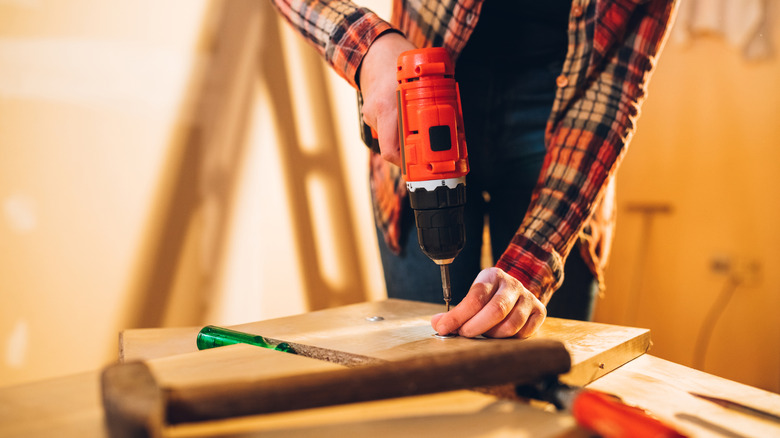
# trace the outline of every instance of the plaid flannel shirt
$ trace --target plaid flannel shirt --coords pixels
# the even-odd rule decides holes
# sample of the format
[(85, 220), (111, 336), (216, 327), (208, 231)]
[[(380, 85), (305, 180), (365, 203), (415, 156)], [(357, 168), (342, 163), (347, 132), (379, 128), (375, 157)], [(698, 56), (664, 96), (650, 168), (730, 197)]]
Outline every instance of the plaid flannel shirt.
[[(546, 129), (547, 154), (528, 210), (516, 234), (496, 265), (517, 279), (545, 303), (562, 282), (564, 262), (578, 237), (586, 260), (602, 285), (604, 267), (614, 224), (614, 174), (634, 131), (641, 104), (646, 94), (646, 86), (670, 27), (677, 0), (573, 0), (568, 27), (568, 49), (561, 74), (556, 81), (558, 88)], [(356, 75), (363, 57), (374, 40), (385, 32), (399, 30), (417, 47), (442, 46), (456, 59), (465, 46), (479, 18), (482, 0), (393, 0), (392, 26), (368, 10), (344, 0), (273, 0), (282, 15), (310, 41), (337, 73), (357, 88)], [(399, 169), (373, 154), (371, 158), (371, 187), (374, 198), (374, 212), (391, 249), (399, 251), (399, 217), (406, 191)]]

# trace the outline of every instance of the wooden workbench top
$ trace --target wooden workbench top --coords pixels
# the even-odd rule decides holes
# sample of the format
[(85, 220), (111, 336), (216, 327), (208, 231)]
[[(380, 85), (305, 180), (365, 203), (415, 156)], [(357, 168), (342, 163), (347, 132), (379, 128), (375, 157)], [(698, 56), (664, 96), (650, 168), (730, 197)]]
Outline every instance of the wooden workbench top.
[[(569, 415), (541, 410), (537, 407), (469, 391), (457, 391), (446, 393), (299, 411), (172, 427), (166, 429), (166, 436), (178, 437), (193, 436), (289, 437), (308, 436), (368, 436), (376, 437), (433, 435), (453, 437), (491, 437), (588, 436), (577, 428)], [(729, 410), (689, 395), (688, 390), (727, 398), (780, 414), (780, 395), (707, 374), (645, 354), (641, 355), (594, 381), (589, 387), (618, 395), (627, 402), (642, 407), (691, 436), (702, 437), (761, 437), (780, 436), (780, 424)], [(0, 389), (0, 437), (107, 437), (99, 393), (99, 371)], [(360, 324), (369, 338), (382, 332), (381, 325), (364, 325), (368, 316), (381, 315), (392, 325), (397, 325), (412, 333), (421, 320), (427, 324), (427, 318), (417, 306), (403, 302), (390, 305), (371, 303), (304, 315), (236, 327), (250, 331), (258, 330), (269, 336), (300, 342), (304, 337), (312, 344), (319, 344), (317, 330), (309, 330), (326, 320), (328, 314), (340, 315), (341, 325)], [(187, 372), (176, 373), (176, 363), (187, 358), (170, 356), (182, 353), (194, 354), (194, 338), (197, 328), (176, 328), (125, 332), (123, 356), (127, 359), (152, 358), (169, 372), (169, 380), (186, 378)], [(589, 336), (575, 333), (560, 334), (581, 363), (597, 358), (596, 363), (604, 363), (603, 350), (596, 346), (595, 333), (603, 330), (616, 336), (620, 329), (594, 324)], [(561, 329), (566, 332), (581, 323), (549, 319), (541, 333), (549, 334)], [(395, 357), (399, 354), (388, 343), (401, 341), (384, 341), (382, 345), (370, 347)], [(341, 329), (332, 325), (328, 338), (336, 342)], [(291, 339), (295, 330), (305, 334), (299, 339)], [(302, 317), (311, 322), (304, 324), (291, 324)], [(353, 313), (354, 319), (345, 319), (345, 313)], [(431, 334), (425, 332), (425, 343)]]

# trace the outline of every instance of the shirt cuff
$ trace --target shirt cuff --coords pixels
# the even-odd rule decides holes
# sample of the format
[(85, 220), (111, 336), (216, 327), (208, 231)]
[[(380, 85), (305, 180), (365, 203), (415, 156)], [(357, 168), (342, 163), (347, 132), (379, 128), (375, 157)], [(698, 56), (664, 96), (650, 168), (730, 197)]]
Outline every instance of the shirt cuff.
[(379, 36), (389, 31), (396, 31), (391, 25), (366, 8), (359, 8), (345, 18), (345, 21), (331, 37), (330, 43), (326, 50), (326, 59), (336, 72), (357, 89), (358, 85), (357, 75), (362, 61), (370, 46)]
[(496, 264), (496, 266), (518, 280), (532, 293), (546, 305), (555, 290), (559, 287), (563, 280), (563, 258), (552, 247), (546, 248), (539, 245), (535, 242), (521, 235), (516, 235)]

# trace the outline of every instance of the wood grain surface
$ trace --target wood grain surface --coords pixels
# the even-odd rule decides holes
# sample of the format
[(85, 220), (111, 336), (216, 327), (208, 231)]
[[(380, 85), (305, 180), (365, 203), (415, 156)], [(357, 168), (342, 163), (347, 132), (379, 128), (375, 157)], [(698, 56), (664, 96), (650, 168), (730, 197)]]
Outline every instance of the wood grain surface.
[[(230, 328), (258, 335), (392, 361), (408, 358), (420, 354), (479, 348), (489, 348), (497, 343), (520, 342), (516, 340), (476, 339), (457, 338), (442, 339), (436, 338), (430, 324), (431, 316), (442, 311), (443, 305), (391, 299), (382, 301), (362, 303), (298, 315), (232, 326)], [(584, 385), (646, 352), (650, 346), (650, 330), (597, 323), (548, 318), (534, 338), (559, 340), (564, 343), (572, 357), (572, 369), (560, 379), (569, 384)], [(196, 351), (195, 340), (199, 328), (182, 328), (178, 329), (140, 329), (124, 331), (120, 337), (120, 360), (141, 360)], [(381, 316), (380, 322), (369, 318)]]
[(757, 437), (780, 437), (780, 423), (755, 416), (724, 408), (711, 402), (694, 397), (688, 392), (695, 392), (727, 399), (758, 408), (780, 416), (780, 395), (692, 369), (651, 355), (644, 355), (615, 371), (592, 383), (589, 387), (619, 396), (628, 404), (636, 405), (648, 410), (667, 423), (673, 424), (681, 431), (695, 437), (723, 437), (734, 438)]

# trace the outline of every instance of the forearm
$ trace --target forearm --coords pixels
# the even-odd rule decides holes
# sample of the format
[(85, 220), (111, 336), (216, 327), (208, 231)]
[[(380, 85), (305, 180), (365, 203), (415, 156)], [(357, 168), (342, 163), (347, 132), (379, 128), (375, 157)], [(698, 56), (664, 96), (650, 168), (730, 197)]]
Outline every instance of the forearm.
[(349, 1), (339, 0), (307, 0), (303, 1), (283, 0), (271, 0), (284, 18), (319, 52), (333, 69), (353, 86), (357, 88), (357, 71), (369, 47), (378, 36), (391, 29), (391, 26), (368, 9), (360, 7)]

